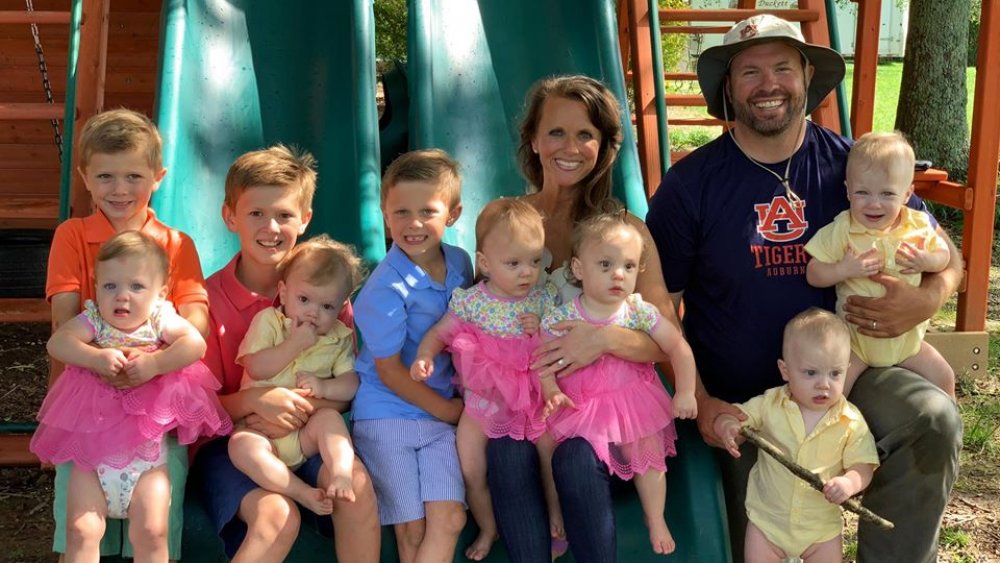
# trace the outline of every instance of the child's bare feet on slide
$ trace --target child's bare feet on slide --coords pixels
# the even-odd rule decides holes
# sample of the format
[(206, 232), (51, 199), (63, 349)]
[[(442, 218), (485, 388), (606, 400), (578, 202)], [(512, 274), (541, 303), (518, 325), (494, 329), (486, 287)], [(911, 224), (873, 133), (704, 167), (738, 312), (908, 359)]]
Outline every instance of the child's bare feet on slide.
[(329, 499), (336, 500), (343, 500), (353, 502), (357, 499), (353, 490), (351, 475), (345, 476), (336, 476), (332, 477), (330, 484), (327, 488), (326, 495)]
[(664, 519), (661, 514), (658, 518), (646, 519), (650, 534), (650, 539), (653, 552), (659, 554), (668, 554), (673, 552), (676, 547), (675, 543)]
[(333, 502), (322, 489), (307, 487), (302, 493), (292, 496), (296, 501), (318, 515), (327, 515), (332, 514), (333, 508)]
[(493, 544), (498, 538), (497, 532), (485, 531), (480, 531), (479, 536), (465, 549), (465, 557), (470, 560), (475, 561), (480, 561), (486, 558), (489, 554)]

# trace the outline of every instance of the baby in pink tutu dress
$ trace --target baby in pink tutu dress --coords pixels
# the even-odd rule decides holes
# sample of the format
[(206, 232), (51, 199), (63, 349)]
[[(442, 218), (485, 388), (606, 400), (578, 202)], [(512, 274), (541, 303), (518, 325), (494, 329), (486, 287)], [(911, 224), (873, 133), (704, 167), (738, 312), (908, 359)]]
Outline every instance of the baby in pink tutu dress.
[(676, 434), (673, 418), (694, 418), (697, 413), (695, 397), (695, 365), (692, 352), (677, 327), (662, 318), (656, 307), (643, 301), (640, 295), (632, 293), (647, 250), (639, 232), (619, 213), (596, 215), (584, 221), (575, 229), (572, 250), (571, 271), (576, 281), (582, 284), (582, 294), (571, 302), (550, 310), (542, 320), (543, 337), (560, 335), (551, 328), (562, 321), (584, 321), (596, 325), (612, 324), (646, 332), (669, 357), (676, 377), (677, 393), (672, 401), (651, 363), (635, 363), (606, 354), (590, 365), (559, 379), (549, 375), (541, 380), (549, 433), (558, 442), (577, 437), (585, 438), (612, 474), (626, 480), (634, 478), (648, 527), (653, 551), (660, 554), (673, 552), (675, 545), (664, 518), (666, 491), (666, 457), (674, 455)]
[(532, 353), (540, 342), (538, 332), (541, 315), (552, 305), (556, 290), (551, 286), (536, 288), (544, 250), (544, 231), (541, 215), (530, 205), (518, 199), (498, 199), (485, 206), (476, 222), (477, 247), (476, 260), (479, 282), (468, 289), (455, 289), (449, 303), (449, 312), (424, 336), (411, 369), (411, 376), (420, 382), (431, 376), (434, 356), (446, 347), (451, 351), (457, 382), (464, 391), (465, 408), (457, 428), (457, 448), (466, 485), (468, 503), (481, 534), (464, 552), (469, 559), (480, 560), (487, 556), (498, 535), (486, 479), (486, 448), (488, 439), (506, 437), (537, 442), (542, 459), (553, 537), (563, 537), (562, 519), (551, 478), (551, 458), (554, 442), (547, 436), (542, 415), (543, 402), (538, 379), (530, 369)]
[[(165, 462), (164, 435), (175, 430), (180, 444), (190, 444), (200, 437), (227, 434), (233, 425), (216, 397), (217, 379), (200, 361), (206, 345), (198, 331), (164, 300), (169, 260), (160, 246), (149, 236), (137, 231), (125, 231), (105, 242), (96, 258), (96, 304), (88, 299), (83, 312), (58, 328), (47, 344), (49, 353), (67, 366), (46, 397), (38, 416), (39, 424), (29, 447), (43, 462), (55, 464), (73, 462), (68, 499), (68, 522), (95, 515), (101, 518), (129, 518), (135, 527), (151, 521), (166, 522), (170, 501), (170, 483)], [(162, 552), (166, 561), (166, 537), (163, 533)]]

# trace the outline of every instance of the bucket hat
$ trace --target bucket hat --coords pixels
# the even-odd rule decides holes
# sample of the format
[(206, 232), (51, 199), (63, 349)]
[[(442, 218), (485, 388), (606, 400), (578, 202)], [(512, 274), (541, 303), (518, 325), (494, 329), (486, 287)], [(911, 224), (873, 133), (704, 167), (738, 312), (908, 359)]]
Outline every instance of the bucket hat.
[(697, 75), (701, 89), (706, 100), (709, 114), (720, 119), (726, 119), (723, 104), (731, 119), (734, 113), (731, 103), (725, 98), (723, 85), (731, 60), (738, 54), (751, 46), (772, 41), (781, 41), (797, 49), (805, 55), (809, 64), (816, 68), (808, 89), (806, 107), (806, 114), (811, 113), (818, 105), (843, 79), (845, 72), (844, 59), (838, 52), (829, 48), (805, 42), (800, 30), (790, 22), (775, 16), (765, 14), (751, 17), (736, 24), (724, 35), (723, 44), (706, 49), (699, 57), (697, 65)]

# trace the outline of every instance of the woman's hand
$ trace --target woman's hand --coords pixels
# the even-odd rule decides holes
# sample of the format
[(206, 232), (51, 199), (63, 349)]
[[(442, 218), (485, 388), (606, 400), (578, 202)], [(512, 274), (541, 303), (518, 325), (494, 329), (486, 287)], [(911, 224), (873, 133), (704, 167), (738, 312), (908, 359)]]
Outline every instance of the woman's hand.
[(548, 341), (539, 346), (534, 353), (534, 362), (530, 368), (539, 371), (540, 378), (552, 375), (564, 377), (592, 363), (605, 352), (606, 341), (601, 334), (602, 328), (580, 320), (569, 320), (555, 324), (552, 328), (556, 331), (565, 332), (564, 335)]

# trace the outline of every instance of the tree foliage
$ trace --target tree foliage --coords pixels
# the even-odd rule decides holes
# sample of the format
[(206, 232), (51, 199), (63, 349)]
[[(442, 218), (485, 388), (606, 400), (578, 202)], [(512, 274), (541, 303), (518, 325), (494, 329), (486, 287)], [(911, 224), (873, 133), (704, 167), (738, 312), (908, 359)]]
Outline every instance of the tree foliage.
[(375, 0), (373, 5), (376, 30), (376, 55), (379, 60), (405, 60), (407, 55), (407, 7), (406, 0)]

